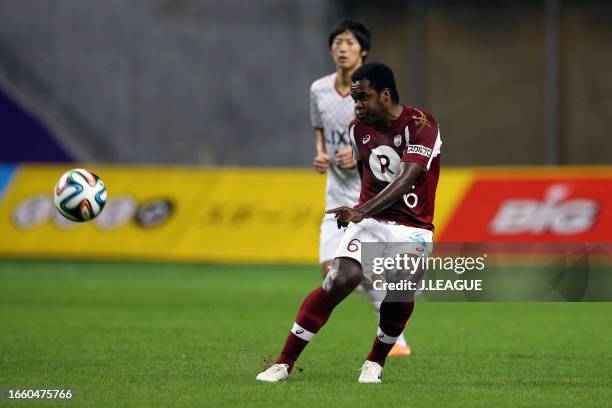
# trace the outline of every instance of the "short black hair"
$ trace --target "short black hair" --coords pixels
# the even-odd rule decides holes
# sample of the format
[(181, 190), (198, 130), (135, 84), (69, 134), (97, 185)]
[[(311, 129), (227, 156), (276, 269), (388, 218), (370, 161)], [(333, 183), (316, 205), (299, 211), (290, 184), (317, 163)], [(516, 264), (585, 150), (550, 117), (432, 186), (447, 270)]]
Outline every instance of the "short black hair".
[(365, 24), (359, 21), (346, 18), (336, 23), (329, 36), (328, 40), (329, 44), (329, 48), (331, 49), (334, 39), (340, 34), (348, 30), (355, 36), (361, 47), (362, 51), (369, 51), (371, 43), (371, 34)]
[(385, 89), (389, 89), (392, 102), (395, 104), (399, 103), (399, 96), (393, 72), (387, 65), (377, 62), (370, 62), (372, 63), (367, 63), (361, 66), (352, 74), (351, 79), (352, 82), (356, 82), (367, 79), (372, 87), (379, 93)]

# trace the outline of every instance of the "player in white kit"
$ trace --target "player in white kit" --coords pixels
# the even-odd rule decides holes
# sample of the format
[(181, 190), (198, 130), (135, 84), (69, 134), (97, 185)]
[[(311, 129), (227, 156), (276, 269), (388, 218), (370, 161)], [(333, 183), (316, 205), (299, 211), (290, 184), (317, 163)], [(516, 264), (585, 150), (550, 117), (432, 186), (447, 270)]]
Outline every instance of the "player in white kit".
[[(330, 52), (336, 66), (336, 72), (325, 76), (315, 81), (310, 88), (310, 110), (311, 122), (316, 134), (316, 156), (314, 160), (314, 167), (320, 174), (327, 173), (326, 194), (326, 209), (347, 206), (351, 207), (359, 201), (361, 185), (360, 179), (353, 156), (349, 134), (349, 125), (354, 117), (354, 102), (350, 95), (351, 74), (362, 65), (370, 48), (370, 32), (362, 22), (346, 19), (338, 23), (329, 35), (329, 44)], [(330, 270), (331, 262), (343, 236), (344, 230), (338, 228), (337, 222), (333, 214), (326, 214), (322, 220), (320, 232), (320, 264), (323, 277)], [(389, 355), (409, 355), (411, 350), (402, 333)], [(376, 291), (371, 288), (363, 288), (372, 300), (375, 310), (379, 314), (380, 302), (380, 291)]]

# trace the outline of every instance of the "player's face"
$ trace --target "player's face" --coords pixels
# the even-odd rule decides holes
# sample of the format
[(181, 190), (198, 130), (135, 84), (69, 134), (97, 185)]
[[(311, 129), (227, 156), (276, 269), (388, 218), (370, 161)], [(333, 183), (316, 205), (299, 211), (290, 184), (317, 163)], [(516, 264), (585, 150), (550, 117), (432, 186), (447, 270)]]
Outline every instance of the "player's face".
[(335, 63), (336, 67), (346, 70), (351, 70), (356, 68), (362, 64), (365, 54), (362, 50), (360, 44), (355, 37), (352, 32), (348, 30), (337, 35), (333, 40), (330, 52)]
[(368, 125), (374, 125), (384, 121), (386, 116), (386, 108), (383, 93), (379, 93), (374, 88), (370, 86), (370, 81), (366, 79), (351, 83), (351, 96), (355, 103), (355, 116)]

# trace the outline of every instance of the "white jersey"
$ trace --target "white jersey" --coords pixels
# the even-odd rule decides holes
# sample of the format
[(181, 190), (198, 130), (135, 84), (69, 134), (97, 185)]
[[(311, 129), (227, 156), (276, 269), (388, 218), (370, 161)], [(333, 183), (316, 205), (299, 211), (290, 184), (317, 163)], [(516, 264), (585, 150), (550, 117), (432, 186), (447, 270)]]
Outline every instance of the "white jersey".
[(349, 95), (342, 96), (335, 86), (336, 72), (316, 80), (312, 85), (310, 91), (310, 109), (311, 121), (313, 128), (323, 128), (326, 147), (326, 151), (330, 159), (330, 166), (327, 173), (326, 198), (326, 209), (342, 206), (353, 206), (358, 202), (360, 191), (360, 179), (357, 169), (342, 169), (335, 164), (335, 154), (339, 149), (351, 146), (348, 130), (350, 124), (354, 117), (354, 102)]

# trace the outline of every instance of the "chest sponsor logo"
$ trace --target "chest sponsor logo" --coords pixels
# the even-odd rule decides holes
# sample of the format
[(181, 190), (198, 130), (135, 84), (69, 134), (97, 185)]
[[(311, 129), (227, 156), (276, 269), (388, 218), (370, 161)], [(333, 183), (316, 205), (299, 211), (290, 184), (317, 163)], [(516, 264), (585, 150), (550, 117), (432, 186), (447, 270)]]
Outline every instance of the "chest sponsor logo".
[(372, 150), (369, 157), (369, 167), (376, 178), (385, 182), (389, 182), (396, 178), (399, 171), (400, 163), (401, 159), (397, 152), (390, 146), (382, 145), (384, 146), (379, 146)]
[(363, 137), (362, 142), (364, 145), (368, 143), (370, 141), (371, 137), (370, 135), (367, 135)]
[(431, 149), (421, 145), (409, 145), (407, 149), (408, 154), (409, 153), (413, 153), (421, 155), (430, 158), (433, 150)]
[(394, 138), (394, 144), (397, 148), (398, 147), (401, 145), (402, 140), (402, 136), (400, 135), (396, 135)]
[(327, 143), (335, 146), (342, 145), (349, 145), (350, 143), (348, 138), (348, 134), (347, 130), (343, 129), (332, 129), (331, 133), (330, 133), (326, 139)]

